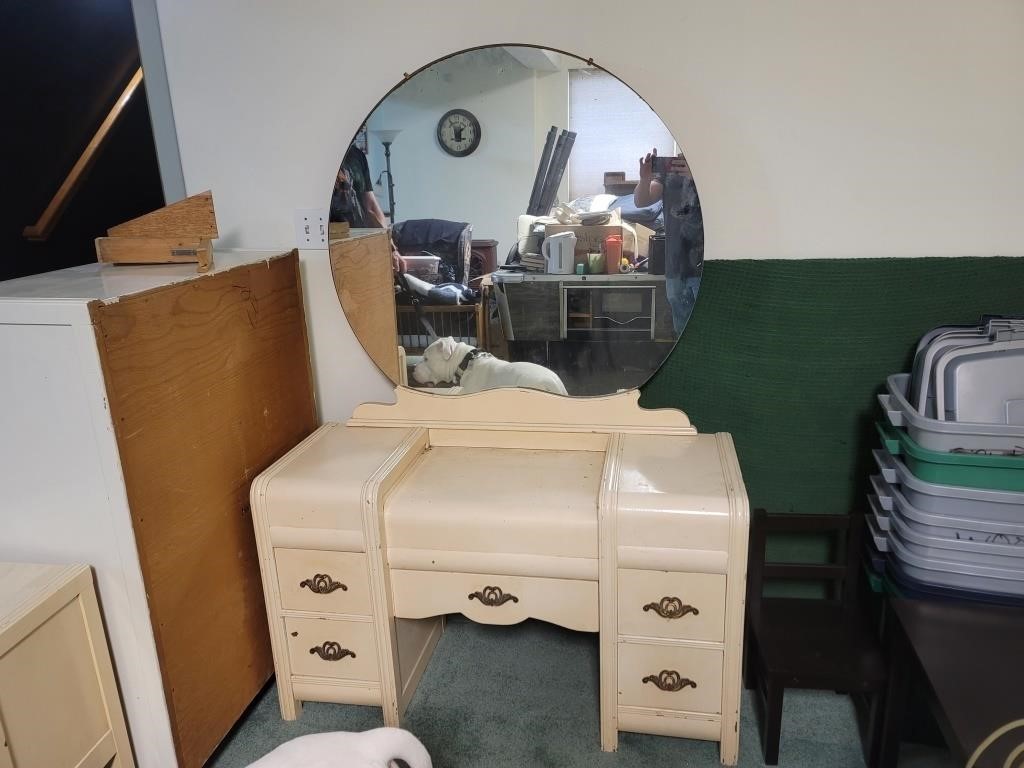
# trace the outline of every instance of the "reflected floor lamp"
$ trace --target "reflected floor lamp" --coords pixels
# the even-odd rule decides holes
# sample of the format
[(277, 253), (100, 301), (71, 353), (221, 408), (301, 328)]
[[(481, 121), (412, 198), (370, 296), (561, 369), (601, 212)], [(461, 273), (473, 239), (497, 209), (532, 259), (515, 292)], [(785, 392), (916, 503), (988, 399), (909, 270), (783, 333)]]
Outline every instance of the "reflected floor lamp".
[(393, 178), (391, 170), (391, 145), (402, 129), (394, 130), (373, 130), (372, 133), (380, 140), (384, 147), (386, 170), (382, 172), (377, 181), (379, 184), (382, 175), (386, 174), (388, 178), (388, 189), (389, 215), (393, 225), (396, 221), (395, 210), (394, 187)]

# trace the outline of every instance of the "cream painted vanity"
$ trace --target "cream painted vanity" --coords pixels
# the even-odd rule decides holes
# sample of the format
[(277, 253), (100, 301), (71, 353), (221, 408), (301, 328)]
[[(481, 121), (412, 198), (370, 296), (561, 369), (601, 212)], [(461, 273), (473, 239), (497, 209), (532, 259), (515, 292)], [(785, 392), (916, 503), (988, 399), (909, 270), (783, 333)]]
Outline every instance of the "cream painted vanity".
[(395, 405), (361, 405), (346, 425), (327, 423), (255, 479), (251, 496), (282, 714), (294, 720), (304, 700), (382, 706), (387, 725), (398, 725), (443, 630), (445, 613), (461, 613), (478, 623), (511, 624), (532, 618), (599, 635), (601, 746), (616, 750), (618, 730), (720, 741), (721, 762), (737, 762), (748, 504), (730, 435), (698, 434), (682, 411), (640, 409), (636, 391), (595, 398), (567, 398), (534, 391), (505, 389), (458, 397), (437, 396), (399, 387)]

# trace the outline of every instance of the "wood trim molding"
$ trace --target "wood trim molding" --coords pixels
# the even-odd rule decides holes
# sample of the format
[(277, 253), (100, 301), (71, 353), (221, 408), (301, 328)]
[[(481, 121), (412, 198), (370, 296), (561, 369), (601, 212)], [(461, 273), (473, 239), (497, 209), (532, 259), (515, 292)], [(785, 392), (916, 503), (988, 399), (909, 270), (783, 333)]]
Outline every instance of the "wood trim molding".
[(428, 446), (427, 430), (418, 429), (411, 432), (365, 483), (362, 489), (363, 530), (369, 575), (371, 606), (379, 660), (379, 676), (384, 725), (391, 727), (400, 727), (400, 686), (401, 676), (398, 664), (397, 638), (391, 596), (389, 567), (386, 561), (386, 544), (383, 518), (385, 500), (398, 481), (423, 454)]
[(598, 505), (599, 531), (599, 601), (600, 607), (599, 630), (599, 684), (601, 750), (607, 752), (616, 751), (618, 746), (618, 627), (617, 608), (618, 604), (617, 585), (617, 517), (619, 482), (621, 469), (622, 439), (620, 434), (612, 433), (606, 454)]
[(607, 396), (575, 398), (540, 391), (514, 388), (495, 389), (466, 395), (442, 395), (422, 392), (408, 387), (397, 387), (395, 404), (367, 403), (356, 408), (347, 426), (443, 428), (448, 429), (480, 429), (527, 432), (579, 432), (696, 435), (697, 431), (684, 412), (674, 409), (645, 409), (639, 406), (640, 390), (632, 390)]

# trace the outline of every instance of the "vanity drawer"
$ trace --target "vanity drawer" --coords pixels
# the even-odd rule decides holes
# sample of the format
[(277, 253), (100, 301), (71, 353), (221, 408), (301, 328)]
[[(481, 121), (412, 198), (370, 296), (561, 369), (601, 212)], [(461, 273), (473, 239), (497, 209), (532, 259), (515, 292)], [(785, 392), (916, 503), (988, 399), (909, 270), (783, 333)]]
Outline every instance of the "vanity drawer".
[(618, 700), (619, 706), (633, 706), (714, 714), (721, 714), (723, 651), (662, 644), (620, 643), (618, 653), (619, 670)]
[(377, 651), (372, 622), (366, 622), (285, 617), (285, 625), (292, 675), (310, 676), (367, 681), (377, 681), (379, 677)]
[(286, 610), (297, 610), (321, 613), (333, 613), (357, 615), (370, 615), (370, 604), (366, 555), (362, 553), (278, 548), (274, 550), (282, 608)]
[(618, 628), (621, 635), (702, 640), (722, 642), (724, 638), (724, 615), (726, 599), (726, 577), (718, 574), (688, 573), (618, 569)]
[(583, 580), (408, 570), (392, 570), (390, 574), (395, 615), (401, 618), (417, 619), (449, 613), (460, 613), (479, 623), (506, 625), (518, 623), (528, 618), (535, 618), (579, 631), (598, 631), (598, 582)]

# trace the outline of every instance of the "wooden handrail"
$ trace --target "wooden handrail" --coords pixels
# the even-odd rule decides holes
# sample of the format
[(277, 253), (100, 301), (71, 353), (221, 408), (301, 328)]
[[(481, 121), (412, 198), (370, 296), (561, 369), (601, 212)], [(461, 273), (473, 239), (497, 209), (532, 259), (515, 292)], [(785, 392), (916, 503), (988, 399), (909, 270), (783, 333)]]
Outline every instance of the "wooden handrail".
[(143, 79), (143, 69), (139, 67), (94, 135), (35, 224), (26, 226), (23, 231), (23, 237), (32, 240), (47, 240), (63, 210), (77, 189), (110, 131)]

